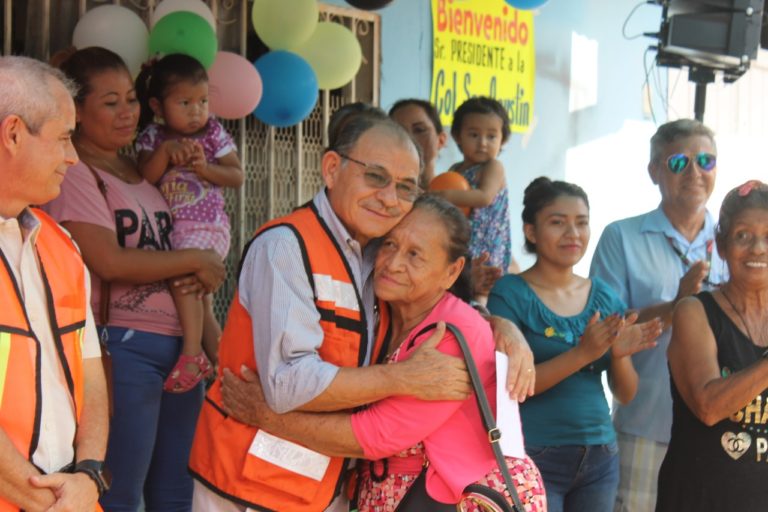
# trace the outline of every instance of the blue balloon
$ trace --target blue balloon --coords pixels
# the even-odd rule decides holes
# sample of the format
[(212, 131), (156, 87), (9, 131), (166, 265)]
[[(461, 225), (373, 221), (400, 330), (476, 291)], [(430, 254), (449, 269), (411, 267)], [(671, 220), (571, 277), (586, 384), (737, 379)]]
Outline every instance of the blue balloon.
[(267, 52), (253, 63), (261, 76), (263, 85), (262, 98), (252, 114), (258, 119), (267, 124), (279, 127), (286, 127), (294, 125), (301, 121), (310, 114), (318, 99), (318, 85), (315, 73), (309, 64), (302, 58), (292, 52), (281, 50)]
[(534, 9), (541, 6), (549, 0), (505, 0), (508, 4), (517, 9), (525, 10), (529, 10)]

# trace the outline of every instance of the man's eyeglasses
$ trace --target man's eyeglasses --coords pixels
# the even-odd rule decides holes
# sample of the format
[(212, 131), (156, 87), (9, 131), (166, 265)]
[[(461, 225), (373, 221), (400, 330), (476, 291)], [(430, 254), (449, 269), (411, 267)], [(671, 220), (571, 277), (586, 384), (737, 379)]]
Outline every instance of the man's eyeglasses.
[[(676, 153), (667, 158), (667, 168), (674, 174), (680, 174), (687, 168), (691, 161), (691, 157), (682, 153)], [(716, 166), (716, 156), (710, 153), (700, 152), (693, 157), (700, 169), (709, 172)]]
[[(369, 164), (351, 157), (345, 154), (337, 152), (342, 158), (359, 165), (365, 169), (363, 173), (363, 179), (367, 186), (378, 189), (383, 189), (389, 186), (393, 179), (387, 170), (375, 164)], [(395, 181), (395, 189), (397, 197), (403, 201), (412, 202), (418, 198), (422, 191), (415, 182), (405, 181)]]

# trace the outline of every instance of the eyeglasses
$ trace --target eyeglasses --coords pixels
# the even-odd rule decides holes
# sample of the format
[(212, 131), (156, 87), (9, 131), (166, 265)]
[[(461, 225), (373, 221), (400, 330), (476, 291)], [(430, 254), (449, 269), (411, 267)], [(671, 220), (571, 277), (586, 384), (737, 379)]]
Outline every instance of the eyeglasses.
[[(337, 152), (342, 158), (359, 165), (364, 168), (363, 177), (365, 184), (370, 187), (377, 189), (383, 189), (389, 186), (393, 181), (392, 176), (388, 173), (386, 169), (374, 164), (369, 164), (351, 157), (345, 154)], [(416, 200), (422, 192), (420, 188), (415, 182), (405, 181), (395, 181), (395, 189), (397, 197), (403, 201), (412, 202)]]
[[(692, 158), (682, 153), (678, 153), (670, 156), (667, 160), (667, 168), (674, 174), (680, 174), (687, 168)], [(710, 153), (700, 152), (693, 157), (701, 170), (709, 172), (716, 166), (716, 156)]]

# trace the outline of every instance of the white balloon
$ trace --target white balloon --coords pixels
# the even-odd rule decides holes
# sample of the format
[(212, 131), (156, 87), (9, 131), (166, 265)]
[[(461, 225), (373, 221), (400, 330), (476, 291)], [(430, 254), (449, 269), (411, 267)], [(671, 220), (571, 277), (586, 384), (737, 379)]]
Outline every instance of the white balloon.
[(149, 35), (146, 25), (139, 16), (127, 8), (114, 5), (103, 5), (87, 11), (78, 22), (73, 32), (72, 43), (77, 49), (81, 49), (93, 46), (103, 47), (116, 53), (123, 59), (134, 78), (140, 70), (142, 63), (148, 59), (148, 41)]
[(216, 22), (212, 12), (208, 6), (201, 0), (164, 0), (160, 2), (152, 13), (150, 26), (153, 28), (158, 21), (165, 16), (173, 12), (182, 11), (186, 11), (191, 12), (200, 16), (208, 22), (216, 33), (217, 31)]

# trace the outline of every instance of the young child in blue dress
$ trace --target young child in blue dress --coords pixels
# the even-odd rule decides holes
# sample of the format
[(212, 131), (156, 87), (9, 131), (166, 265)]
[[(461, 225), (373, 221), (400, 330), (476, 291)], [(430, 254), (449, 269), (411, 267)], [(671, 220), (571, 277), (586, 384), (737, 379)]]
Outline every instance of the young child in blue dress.
[(625, 404), (635, 397), (638, 379), (630, 357), (634, 353), (654, 347), (661, 330), (661, 322), (658, 318), (636, 325), (637, 314), (626, 314), (626, 307), (615, 292), (598, 278), (589, 279), (576, 275), (573, 270), (586, 251), (590, 235), (588, 198), (584, 191), (575, 185), (542, 177), (533, 181), (525, 190), (523, 217), (526, 250), (536, 255), (535, 265), (520, 274), (503, 276), (491, 291), (487, 305), (492, 314), (509, 319), (519, 327), (533, 350), (536, 372), (535, 395), (520, 405), (526, 451), (540, 469), (545, 485), (550, 512), (612, 512), (619, 481), (618, 447), (601, 378), (605, 370), (615, 400)]
[[(191, 248), (215, 250), (222, 259), (226, 258), (230, 243), (230, 224), (226, 213), (222, 187), (238, 187), (243, 183), (244, 175), (232, 138), (215, 118), (208, 113), (208, 78), (204, 67), (194, 58), (181, 54), (170, 54), (144, 68), (137, 79), (136, 91), (141, 104), (140, 133), (136, 142), (140, 172), (146, 180), (157, 185), (168, 203), (173, 217), (171, 244), (175, 250)], [(220, 328), (213, 313), (211, 293), (200, 299), (192, 295), (184, 295), (171, 286), (183, 333), (183, 345), (179, 359), (165, 383), (166, 391), (180, 393), (193, 389), (200, 380), (213, 372), (203, 346), (211, 359), (215, 358)]]
[(502, 146), (510, 136), (509, 119), (506, 109), (496, 100), (485, 97), (475, 97), (464, 102), (454, 113), (451, 134), (463, 156), (463, 160), (451, 166), (450, 170), (462, 174), (470, 184), (471, 190), (446, 190), (437, 192), (458, 207), (471, 207), (470, 220), (472, 232), (469, 251), (474, 259), (486, 252), (489, 256), (487, 264), (500, 268), (503, 273), (519, 271), (517, 264), (512, 256), (511, 248), (508, 194), (503, 166), (497, 158)]

